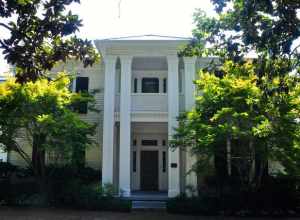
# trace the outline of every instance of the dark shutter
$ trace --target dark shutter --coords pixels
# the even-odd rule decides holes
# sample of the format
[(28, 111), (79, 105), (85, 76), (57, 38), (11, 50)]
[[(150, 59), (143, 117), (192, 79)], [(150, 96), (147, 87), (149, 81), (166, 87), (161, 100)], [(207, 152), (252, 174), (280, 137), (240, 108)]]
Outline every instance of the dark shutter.
[(134, 93), (137, 93), (137, 89), (138, 79), (136, 77), (134, 80)]
[[(76, 92), (80, 92), (84, 94), (84, 93), (88, 93), (89, 87), (89, 78), (87, 77), (77, 77), (76, 80)], [(75, 109), (78, 113), (85, 114), (87, 113), (88, 109), (87, 103), (85, 102), (81, 102), (83, 103), (78, 103), (78, 104), (75, 108)]]
[(164, 150), (163, 152), (162, 158), (163, 162), (162, 160), (163, 164), (163, 171), (165, 174), (166, 170), (166, 153)]
[(163, 93), (167, 93), (167, 80), (165, 77), (163, 80)]

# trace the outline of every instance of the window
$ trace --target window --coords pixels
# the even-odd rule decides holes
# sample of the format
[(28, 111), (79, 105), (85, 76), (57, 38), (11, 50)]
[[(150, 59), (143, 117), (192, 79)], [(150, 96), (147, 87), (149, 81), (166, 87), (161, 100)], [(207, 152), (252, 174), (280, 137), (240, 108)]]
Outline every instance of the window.
[[(75, 92), (80, 92), (84, 94), (84, 93), (88, 93), (89, 82), (89, 78), (87, 77), (77, 77), (76, 80), (76, 85)], [(87, 107), (87, 103), (85, 102), (79, 102), (81, 103), (77, 103), (75, 107), (75, 110), (82, 114), (86, 114), (88, 109)]]
[(134, 80), (134, 93), (137, 93), (137, 91), (138, 79), (136, 77)]
[(142, 81), (142, 93), (159, 93), (159, 79), (157, 78), (143, 78)]
[(137, 140), (135, 138), (133, 141), (133, 146), (136, 146), (137, 144)]
[(163, 140), (162, 143), (163, 146), (166, 146), (166, 140)]
[(165, 77), (163, 80), (163, 93), (167, 93), (167, 80)]
[(157, 146), (158, 144), (157, 140), (142, 140), (142, 145), (145, 146)]

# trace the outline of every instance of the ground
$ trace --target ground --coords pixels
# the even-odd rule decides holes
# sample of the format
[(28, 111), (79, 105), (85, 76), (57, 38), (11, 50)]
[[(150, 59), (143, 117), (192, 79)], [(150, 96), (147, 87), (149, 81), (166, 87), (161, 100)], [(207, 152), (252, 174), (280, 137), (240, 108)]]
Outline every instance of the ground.
[[(168, 214), (164, 212), (146, 212), (142, 211), (129, 213), (105, 212), (82, 211), (70, 210), (46, 209), (15, 208), (0, 208), (0, 220), (120, 220), (141, 220), (139, 219), (148, 220), (210, 220), (239, 220), (239, 218), (212, 217), (186, 216), (184, 215), (174, 215)], [(265, 218), (259, 218), (262, 220), (268, 220)], [(251, 220), (251, 218), (246, 218), (247, 220)], [(281, 218), (286, 220), (289, 218)], [(244, 220), (246, 219), (242, 218)]]

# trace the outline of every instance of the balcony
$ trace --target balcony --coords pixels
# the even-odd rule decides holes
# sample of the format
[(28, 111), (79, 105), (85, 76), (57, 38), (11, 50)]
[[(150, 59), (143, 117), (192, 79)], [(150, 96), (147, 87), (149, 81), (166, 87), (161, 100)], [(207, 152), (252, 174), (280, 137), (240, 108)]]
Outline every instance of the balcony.
[[(167, 94), (163, 93), (133, 93), (131, 96), (131, 111), (134, 112), (167, 112), (168, 110), (168, 98)], [(120, 112), (120, 94), (116, 95), (115, 104), (116, 112)]]

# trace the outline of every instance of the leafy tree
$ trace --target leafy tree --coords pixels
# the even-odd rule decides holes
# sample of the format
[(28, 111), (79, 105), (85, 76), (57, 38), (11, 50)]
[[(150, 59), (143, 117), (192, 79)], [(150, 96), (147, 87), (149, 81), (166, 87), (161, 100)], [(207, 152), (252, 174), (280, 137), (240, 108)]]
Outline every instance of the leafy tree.
[[(43, 187), (45, 183), (45, 153), (58, 153), (62, 155), (66, 163), (72, 163), (76, 165), (81, 161), (79, 152), (84, 152), (86, 148), (94, 143), (91, 137), (94, 134), (96, 125), (92, 125), (81, 120), (76, 112), (73, 111), (73, 107), (76, 103), (89, 102), (93, 100), (90, 96), (83, 96), (80, 94), (72, 93), (68, 90), (70, 81), (65, 73), (60, 73), (51, 81), (44, 79), (40, 79), (34, 82), (30, 82), (23, 84), (17, 83), (15, 77), (0, 85), (0, 126), (1, 130), (0, 139), (0, 143), (5, 147), (7, 151), (13, 151), (19, 154), (33, 170), (36, 177), (37, 177)], [(19, 144), (16, 140), (20, 135), (20, 133), (26, 134), (29, 139), (29, 144), (32, 148), (32, 156), (24, 151), (24, 146)]]
[(90, 41), (80, 39), (75, 35), (81, 25), (81, 21), (78, 16), (74, 14), (70, 11), (66, 11), (66, 7), (73, 3), (80, 3), (80, 0), (0, 0), (0, 16), (2, 19), (0, 23), (0, 27), (2, 27), (2, 31), (8, 31), (9, 37), (5, 39), (0, 39), (0, 49), (2, 49), (6, 59), (9, 64), (15, 66), (17, 81), (21, 83), (29, 81), (34, 81), (41, 77), (47, 77), (47, 71), (51, 70), (56, 63), (60, 61), (65, 61), (70, 58), (81, 60), (85, 66), (92, 65), (99, 57)]
[[(211, 0), (218, 16), (210, 17), (201, 10), (197, 10), (194, 16), (196, 27), (193, 31), (194, 38), (190, 44), (178, 54), (182, 56), (218, 56), (202, 71), (211, 73), (206, 78), (201, 76), (205, 83), (218, 91), (203, 98), (199, 90), (208, 88), (199, 81), (196, 82), (198, 91), (196, 108), (189, 114), (199, 116), (201, 120), (189, 120), (188, 114), (179, 118), (180, 125), (177, 135), (181, 135), (183, 139), (187, 138), (201, 140), (207, 132), (211, 132), (204, 140), (210, 140), (205, 149), (215, 153), (215, 135), (222, 144), (227, 146), (225, 153), (230, 150), (236, 142), (249, 144), (237, 144), (239, 151), (249, 152), (249, 146), (254, 149), (256, 157), (260, 159), (260, 172), (256, 172), (256, 185), (259, 185), (262, 174), (269, 160), (279, 161), (286, 169), (286, 173), (295, 174), (299, 172), (298, 155), (298, 125), (299, 121), (298, 106), (298, 88), (300, 64), (299, 59), (299, 43), (300, 5), (299, 1), (285, 1), (269, 0), (265, 1), (245, 0)], [(234, 93), (235, 87), (230, 88), (224, 81), (231, 77), (232, 83), (241, 81), (240, 77), (244, 70), (249, 60), (251, 60), (251, 68), (246, 71), (247, 78), (256, 76), (251, 82), (260, 92), (255, 96), (247, 91), (245, 86), (243, 94)], [(248, 103), (231, 101), (241, 99), (245, 101), (250, 97), (258, 102), (251, 107)], [(187, 141), (180, 143), (176, 135), (173, 147), (186, 146)], [(202, 128), (203, 124), (209, 126), (210, 130), (196, 132), (195, 129)], [(215, 102), (220, 95), (229, 103)], [(191, 147), (194, 153), (201, 156), (204, 152), (197, 152), (196, 147)], [(218, 129), (222, 122), (223, 133), (221, 137)], [(251, 120), (238, 112), (243, 112), (250, 116), (252, 114)], [(200, 107), (203, 103), (198, 103), (205, 98), (207, 105)], [(185, 129), (186, 123), (191, 126), (191, 131)], [(249, 53), (253, 53), (255, 58), (249, 59)], [(257, 128), (255, 123), (262, 123)], [(227, 94), (222, 93), (227, 88)]]
[[(200, 72), (199, 79), (195, 81), (196, 89), (196, 104), (192, 111), (182, 114), (179, 118), (179, 126), (171, 144), (174, 148), (179, 146), (199, 156), (197, 167), (202, 172), (214, 158), (216, 167), (218, 168), (218, 159), (223, 158), (227, 160), (225, 162), (226, 170), (225, 176), (220, 174), (220, 169), (217, 169), (218, 177), (223, 178), (234, 176), (240, 176), (239, 181), (243, 189), (257, 189), (261, 184), (263, 173), (266, 168), (269, 159), (280, 162), (284, 167), (286, 173), (293, 174), (299, 174), (298, 162), (300, 158), (299, 137), (300, 124), (298, 123), (300, 110), (300, 87), (298, 83), (299, 79), (293, 76), (285, 76), (285, 83), (291, 87), (288, 93), (281, 93), (269, 99), (263, 99), (264, 92), (257, 84), (258, 78), (255, 73), (255, 66), (250, 62), (242, 64), (236, 64), (231, 61), (227, 61), (221, 68), (223, 74), (222, 78), (206, 71)], [(279, 77), (275, 78), (271, 85), (268, 81), (266, 77), (262, 79), (269, 86), (275, 89), (280, 86)], [(256, 161), (258, 155), (261, 162)], [(220, 168), (224, 170), (225, 166)]]

